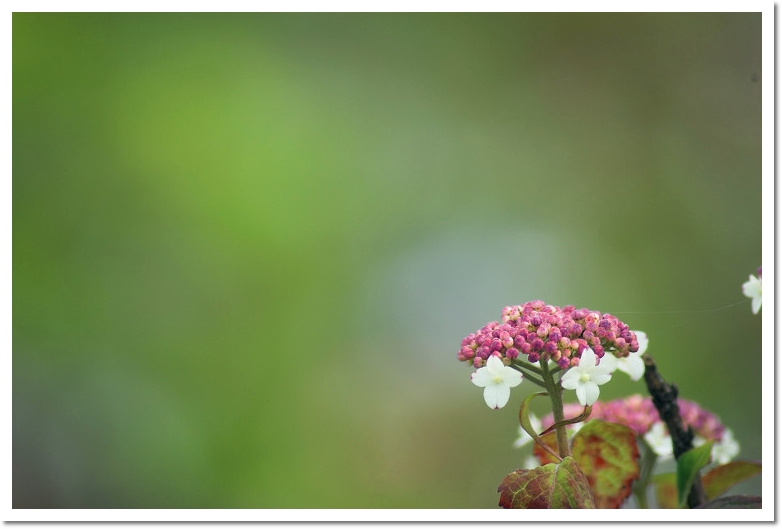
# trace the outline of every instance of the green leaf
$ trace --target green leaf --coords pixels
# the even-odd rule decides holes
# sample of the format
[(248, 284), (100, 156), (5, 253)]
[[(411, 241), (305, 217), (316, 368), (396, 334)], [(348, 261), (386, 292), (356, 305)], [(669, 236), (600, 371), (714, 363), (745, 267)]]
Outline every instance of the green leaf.
[(691, 487), (699, 471), (708, 464), (711, 458), (711, 450), (714, 441), (710, 440), (699, 447), (690, 450), (681, 455), (677, 462), (677, 467), (676, 471), (677, 477), (678, 502), (680, 507), (684, 507)]
[(594, 500), (587, 480), (578, 465), (572, 457), (565, 457), (559, 465), (553, 463), (533, 469), (522, 469), (516, 470), (504, 478), (498, 489), (500, 496), (499, 505), (504, 508), (534, 509), (581, 508), (595, 508)]
[(716, 498), (725, 492), (731, 487), (736, 484), (760, 473), (762, 469), (761, 462), (743, 461), (734, 461), (714, 468), (704, 475), (702, 479), (708, 501)]
[(624, 425), (593, 419), (585, 424), (573, 438), (571, 449), (573, 457), (581, 468), (593, 491), (596, 508), (619, 508), (624, 501), (632, 492), (632, 482), (639, 477), (640, 473), (638, 462), (639, 452), (634, 431)]
[(652, 479), (654, 485), (657, 507), (663, 509), (674, 509), (678, 508), (678, 499), (676, 477), (674, 472), (655, 475)]
[(700, 505), (695, 508), (702, 509), (762, 509), (762, 498), (757, 496), (728, 496), (730, 497), (719, 498)]

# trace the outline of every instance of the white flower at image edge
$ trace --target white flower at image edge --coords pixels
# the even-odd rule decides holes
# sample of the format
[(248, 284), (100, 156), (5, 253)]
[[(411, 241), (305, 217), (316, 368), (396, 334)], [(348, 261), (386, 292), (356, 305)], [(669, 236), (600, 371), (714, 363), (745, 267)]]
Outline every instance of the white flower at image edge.
[[(638, 381), (643, 375), (645, 371), (645, 365), (641, 356), (646, 350), (648, 346), (648, 337), (643, 331), (633, 331), (636, 335), (639, 347), (637, 352), (631, 353), (626, 357), (616, 359), (616, 369), (627, 373), (633, 381)], [(609, 356), (605, 355), (604, 359)]]
[(472, 383), (479, 387), (484, 387), (484, 398), (486, 403), (490, 408), (499, 409), (506, 405), (510, 396), (510, 388), (518, 386), (522, 381), (522, 374), (510, 367), (504, 365), (501, 359), (495, 356), (489, 356), (486, 366), (479, 369), (471, 375)]
[(752, 313), (757, 315), (761, 308), (762, 302), (762, 279), (754, 276), (750, 274), (749, 280), (742, 285), (743, 294), (752, 299)]
[(600, 365), (597, 365), (597, 356), (590, 347), (582, 352), (579, 365), (570, 368), (561, 378), (561, 384), (563, 388), (576, 391), (577, 398), (582, 406), (592, 405), (597, 401), (599, 394), (599, 386), (611, 380), (611, 373), (616, 367), (615, 359), (613, 355), (606, 354), (603, 358)]

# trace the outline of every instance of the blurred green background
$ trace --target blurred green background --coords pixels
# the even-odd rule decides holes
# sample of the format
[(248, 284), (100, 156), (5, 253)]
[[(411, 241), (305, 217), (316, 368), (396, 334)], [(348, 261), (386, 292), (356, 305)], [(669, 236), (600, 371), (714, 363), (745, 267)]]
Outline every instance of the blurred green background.
[[(650, 336), (650, 353), (684, 398), (700, 401), (734, 430), (745, 458), (761, 458), (760, 316), (753, 316), (740, 286), (761, 263), (761, 14), (13, 14), (13, 507), (64, 508), (495, 508), (500, 479), (522, 464), (524, 453), (513, 448), (519, 403), (535, 386), (521, 384), (504, 410), (489, 410), (456, 354), (463, 336), (500, 317), (501, 307), (537, 299), (613, 313)], [(646, 389), (620, 374), (600, 391), (606, 400)], [(760, 494), (758, 478), (737, 491)]]

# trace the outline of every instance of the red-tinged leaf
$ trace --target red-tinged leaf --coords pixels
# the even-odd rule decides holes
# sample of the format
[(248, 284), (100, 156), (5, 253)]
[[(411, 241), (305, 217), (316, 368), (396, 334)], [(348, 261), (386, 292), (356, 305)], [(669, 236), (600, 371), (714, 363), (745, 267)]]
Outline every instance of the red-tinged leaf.
[(707, 499), (711, 500), (718, 497), (734, 485), (758, 474), (762, 471), (762, 466), (760, 462), (744, 461), (736, 461), (721, 465), (707, 472), (702, 478), (703, 485), (706, 493)]
[(640, 471), (638, 463), (639, 453), (634, 431), (623, 425), (597, 420), (591, 420), (585, 424), (573, 438), (571, 450), (573, 456), (585, 475), (593, 491), (597, 508), (618, 508), (632, 492), (632, 482), (639, 477)]
[(730, 497), (719, 498), (695, 507), (698, 509), (762, 509), (762, 498), (758, 496), (728, 496)]
[[(542, 466), (550, 463), (559, 463), (560, 461), (554, 457), (551, 453), (547, 452), (536, 443), (533, 447), (533, 454), (540, 462)], [(558, 449), (556, 438), (556, 432), (551, 432), (540, 437), (541, 441), (551, 448), (556, 453)]]
[(588, 482), (578, 465), (572, 457), (565, 457), (559, 465), (553, 463), (533, 469), (522, 469), (516, 470), (504, 478), (498, 489), (500, 496), (499, 505), (504, 508), (531, 509), (588, 508), (595, 508), (593, 497)]
[(657, 507), (663, 509), (674, 509), (678, 508), (678, 495), (676, 479), (676, 474), (673, 472), (653, 476), (653, 480), (657, 504)]

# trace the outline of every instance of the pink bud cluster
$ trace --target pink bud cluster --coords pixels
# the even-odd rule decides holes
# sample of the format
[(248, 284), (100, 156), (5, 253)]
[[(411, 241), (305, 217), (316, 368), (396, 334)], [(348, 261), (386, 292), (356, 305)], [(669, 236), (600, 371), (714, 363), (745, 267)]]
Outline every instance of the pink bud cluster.
[[(639, 435), (643, 435), (649, 431), (655, 423), (662, 422), (651, 398), (638, 395), (633, 395), (628, 397), (605, 402), (598, 401), (593, 405), (591, 414), (588, 420), (599, 419), (625, 425), (633, 430)], [(725, 429), (718, 417), (700, 407), (697, 403), (678, 398), (680, 414), (685, 424), (691, 426), (695, 433), (708, 440), (721, 440)], [(565, 404), (564, 409), (565, 418), (579, 416), (584, 408), (577, 404)], [(549, 414), (540, 421), (545, 429), (554, 424), (553, 415)]]
[(508, 306), (503, 309), (501, 322), (492, 322), (464, 338), (458, 356), (459, 361), (471, 362), (477, 368), (484, 366), (490, 355), (499, 356), (507, 365), (520, 356), (531, 363), (554, 361), (563, 369), (578, 365), (582, 352), (590, 347), (600, 359), (608, 351), (620, 358), (638, 350), (638, 340), (628, 326), (612, 315), (586, 309), (576, 309), (573, 305), (562, 308), (538, 300), (515, 306)]

